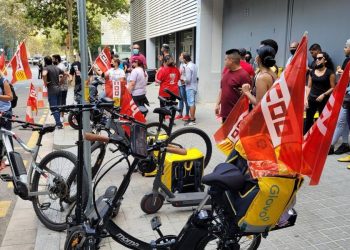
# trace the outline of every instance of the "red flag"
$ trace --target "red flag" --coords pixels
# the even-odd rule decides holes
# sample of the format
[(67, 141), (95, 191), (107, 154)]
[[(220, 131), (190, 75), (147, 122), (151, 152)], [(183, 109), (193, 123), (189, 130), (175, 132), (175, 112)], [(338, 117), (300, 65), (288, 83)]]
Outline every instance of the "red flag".
[(30, 79), (32, 78), (32, 75), (28, 61), (27, 56), (26, 48), (24, 42), (22, 42), (19, 47), (14, 56), (11, 60), (11, 66), (13, 71), (12, 75), (13, 73), (12, 83), (19, 81)]
[(311, 178), (310, 185), (318, 185), (328, 153), (335, 128), (338, 118), (339, 113), (347, 86), (349, 82), (349, 76), (350, 64), (348, 63), (338, 83), (334, 89), (327, 103), (320, 116), (308, 132), (304, 137), (303, 152), (303, 165), (302, 174), (306, 174)]
[(37, 94), (34, 86), (31, 82), (30, 88), (29, 95), (27, 102), (27, 106), (31, 107), (31, 111), (35, 111), (37, 114), (38, 109), (37, 104)]
[(5, 56), (3, 52), (0, 57), (0, 71), (5, 75), (7, 75), (6, 65), (5, 60)]
[(229, 155), (233, 150), (236, 143), (239, 139), (239, 127), (243, 119), (248, 115), (249, 111), (249, 100), (246, 95), (242, 95), (233, 108), (225, 121), (222, 126), (218, 129), (214, 135), (214, 138), (218, 148), (226, 155)]
[(122, 92), (123, 94), (121, 100), (121, 107), (120, 114), (124, 114), (135, 118), (138, 121), (144, 123), (146, 122), (146, 120), (144, 116), (140, 111), (137, 106), (134, 102), (131, 95), (124, 85), (124, 88), (122, 88)]
[(109, 48), (110, 47), (105, 47), (101, 52), (95, 61), (95, 63), (99, 68), (104, 73), (111, 68), (111, 54)]
[[(265, 95), (260, 102), (242, 122), (240, 128), (240, 139), (248, 160), (249, 166), (252, 174), (272, 175), (285, 174), (296, 174), (292, 171), (298, 172), (301, 166), (302, 160), (303, 125), (304, 95), (306, 71), (307, 49), (307, 37), (304, 35), (296, 52), (292, 60), (280, 77)], [(259, 173), (253, 170), (262, 171)]]

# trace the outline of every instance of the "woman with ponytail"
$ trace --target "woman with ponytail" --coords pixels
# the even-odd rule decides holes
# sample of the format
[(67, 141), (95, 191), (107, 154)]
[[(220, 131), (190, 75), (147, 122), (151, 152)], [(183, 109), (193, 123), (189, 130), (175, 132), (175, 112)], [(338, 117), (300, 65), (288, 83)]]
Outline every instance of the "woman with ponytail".
[(255, 105), (260, 102), (260, 101), (265, 94), (271, 87), (276, 79), (277, 79), (277, 75), (272, 71), (270, 67), (274, 66), (276, 62), (274, 58), (275, 58), (276, 52), (271, 46), (267, 45), (262, 45), (257, 51), (257, 55), (255, 59), (259, 69), (259, 73), (256, 75), (255, 82), (255, 89), (256, 95), (254, 96), (251, 92), (251, 84), (243, 84), (242, 88), (242, 92), (250, 99), (251, 104)]

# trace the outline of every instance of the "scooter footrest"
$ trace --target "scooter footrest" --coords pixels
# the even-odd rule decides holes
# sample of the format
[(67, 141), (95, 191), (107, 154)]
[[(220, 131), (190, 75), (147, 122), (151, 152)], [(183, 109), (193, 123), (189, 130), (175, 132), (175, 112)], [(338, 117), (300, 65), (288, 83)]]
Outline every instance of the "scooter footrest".
[(13, 181), (13, 177), (8, 174), (1, 174), (0, 177), (1, 180), (5, 182), (12, 182)]
[[(205, 192), (193, 192), (191, 193), (176, 193), (174, 198), (167, 198), (167, 201), (171, 203), (174, 207), (180, 207), (195, 206), (197, 205), (205, 198), (206, 194)], [(210, 204), (210, 200), (207, 200), (209, 201), (205, 204)]]

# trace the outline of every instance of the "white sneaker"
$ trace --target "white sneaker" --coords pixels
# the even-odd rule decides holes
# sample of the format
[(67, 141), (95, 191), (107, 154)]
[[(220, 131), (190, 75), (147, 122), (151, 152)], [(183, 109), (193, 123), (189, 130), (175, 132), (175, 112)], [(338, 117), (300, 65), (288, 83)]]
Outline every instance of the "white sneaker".
[(61, 124), (62, 123), (64, 123), (64, 117), (60, 117)]

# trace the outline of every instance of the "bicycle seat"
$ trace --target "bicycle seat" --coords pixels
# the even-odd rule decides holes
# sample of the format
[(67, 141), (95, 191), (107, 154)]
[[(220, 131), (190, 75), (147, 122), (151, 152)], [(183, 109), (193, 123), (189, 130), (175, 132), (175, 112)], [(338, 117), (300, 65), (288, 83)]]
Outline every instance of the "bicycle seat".
[(53, 132), (55, 130), (56, 126), (55, 124), (46, 124), (41, 128), (40, 129), (40, 133), (44, 134)]
[(210, 186), (216, 186), (222, 188), (226, 190), (237, 191), (244, 187), (245, 179), (242, 173), (239, 168), (232, 164), (226, 163), (219, 163), (221, 164), (217, 165), (211, 174), (205, 175), (202, 179), (202, 183), (207, 185)]
[(164, 115), (169, 115), (169, 116), (171, 115), (171, 111), (167, 110), (169, 109), (161, 108), (155, 108), (153, 112), (154, 113), (156, 113), (162, 115), (166, 116)]

